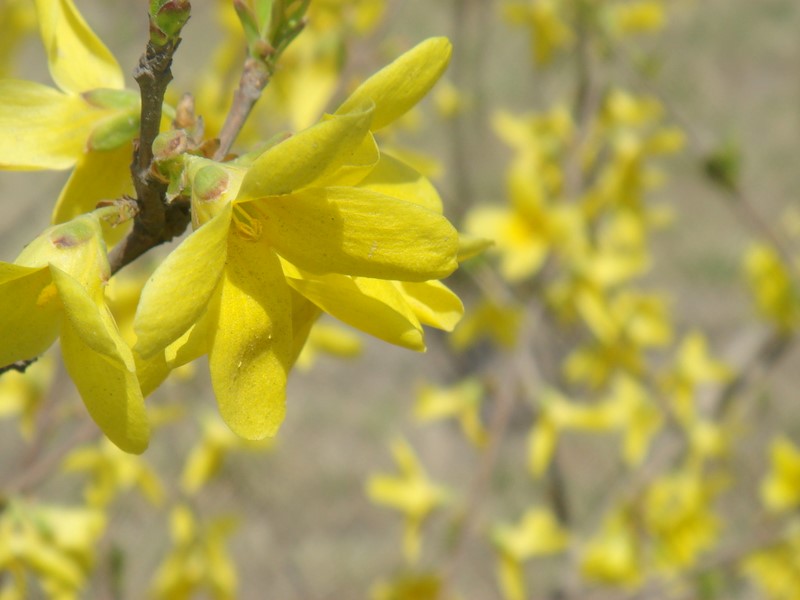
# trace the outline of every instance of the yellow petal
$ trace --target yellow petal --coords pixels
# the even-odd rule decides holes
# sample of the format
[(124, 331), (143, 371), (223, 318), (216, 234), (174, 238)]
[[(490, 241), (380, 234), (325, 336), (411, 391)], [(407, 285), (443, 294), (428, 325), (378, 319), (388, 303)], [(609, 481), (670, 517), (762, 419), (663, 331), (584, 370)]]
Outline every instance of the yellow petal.
[(464, 314), (464, 307), (457, 295), (444, 285), (437, 281), (429, 281), (427, 282), (398, 282), (398, 285), (403, 293), (406, 301), (410, 306), (421, 323), (451, 332)]
[(237, 199), (243, 200), (290, 193), (313, 184), (316, 180), (334, 173), (343, 165), (351, 164), (358, 153), (363, 151), (363, 140), (368, 135), (372, 112), (370, 108), (347, 114), (343, 114), (324, 121), (270, 148), (255, 160), (242, 182)]
[(217, 321), (209, 354), (209, 361), (212, 383), (222, 417), (234, 432), (247, 439), (259, 439), (275, 434), (284, 419), (285, 409), (285, 389), (288, 367), (292, 353), (292, 332), (291, 299), (278, 258), (270, 249), (232, 234), (229, 238), (228, 259), (221, 285)]
[(441, 215), (414, 204), (358, 188), (334, 187), (323, 189), (308, 189), (293, 195), (259, 199), (255, 204), (264, 217), (262, 223), (266, 240), (285, 258), (299, 267), (315, 273), (339, 273), (377, 278), (410, 281), (422, 281), (447, 277), (457, 266), (458, 235), (450, 223)]
[(353, 278), (343, 275), (333, 274), (317, 276), (299, 271), (284, 263), (289, 283), (292, 287), (326, 312), (346, 323), (378, 338), (393, 344), (419, 351), (425, 351), (422, 329), (414, 314), (392, 282), (365, 278)]
[[(79, 215), (92, 211), (101, 200), (111, 200), (134, 194), (129, 167), (132, 155), (132, 144), (129, 143), (110, 151), (90, 151), (82, 155), (58, 198), (52, 217), (52, 223), (62, 223), (70, 220)], [(130, 228), (122, 225), (104, 230), (106, 243), (110, 246), (121, 240)]]
[(428, 179), (404, 162), (385, 153), (381, 153), (379, 162), (366, 178), (358, 182), (358, 187), (420, 205), (434, 212), (443, 213), (441, 197)]
[(106, 357), (109, 362), (121, 361), (119, 367), (131, 371), (135, 369), (133, 358), (129, 348), (123, 341), (109, 311), (105, 305), (98, 305), (87, 290), (73, 277), (56, 267), (50, 266), (51, 274), (63, 306), (64, 313), (82, 342), (96, 353)]
[(217, 216), (186, 238), (159, 266), (145, 284), (134, 321), (134, 329), (137, 335), (136, 351), (144, 357), (151, 356), (177, 339), (192, 326), (205, 311), (209, 300), (220, 279), (225, 262), (232, 209), (230, 203)]
[(58, 334), (61, 315), (61, 307), (47, 267), (37, 268), (24, 267), (0, 262), (0, 340), (0, 366), (7, 365), (19, 360), (29, 359), (40, 355), (54, 342)]
[(126, 452), (141, 453), (147, 448), (149, 437), (149, 426), (143, 398), (135, 374), (123, 365), (133, 358), (120, 356), (115, 360), (97, 352), (83, 342), (83, 338), (69, 320), (65, 320), (61, 332), (61, 346), (65, 366), (77, 388), (92, 418), (114, 444)]
[[(209, 348), (208, 335), (208, 318), (205, 314), (197, 323), (175, 341), (170, 344), (162, 351), (145, 358), (136, 352), (134, 354), (136, 370), (143, 396), (146, 397), (161, 385), (168, 376), (172, 370), (189, 363), (206, 354)], [(214, 298), (209, 303), (215, 303)]]
[(313, 303), (293, 289), (291, 289), (292, 315), (292, 353), (290, 362), (290, 366), (295, 364), (305, 346), (311, 331), (318, 318), (321, 314), (321, 310)]
[(28, 81), (10, 80), (0, 80), (0, 130), (3, 134), (0, 138), (0, 168), (11, 169), (66, 169), (74, 165), (83, 152), (88, 138), (95, 123), (107, 113), (91, 107), (80, 97), (66, 95), (52, 88)]
[(404, 54), (360, 85), (338, 109), (335, 114), (348, 113), (374, 102), (375, 108), (371, 127), (373, 131), (381, 128), (396, 120), (421, 100), (439, 79), (448, 65), (452, 49), (450, 42), (445, 38), (439, 37), (426, 40)]
[(99, 88), (109, 88), (120, 89), (124, 87), (123, 74), (115, 58), (89, 27), (75, 7), (72, 0), (36, 0), (41, 35), (47, 55), (51, 75), (54, 81), (62, 90), (76, 94)]

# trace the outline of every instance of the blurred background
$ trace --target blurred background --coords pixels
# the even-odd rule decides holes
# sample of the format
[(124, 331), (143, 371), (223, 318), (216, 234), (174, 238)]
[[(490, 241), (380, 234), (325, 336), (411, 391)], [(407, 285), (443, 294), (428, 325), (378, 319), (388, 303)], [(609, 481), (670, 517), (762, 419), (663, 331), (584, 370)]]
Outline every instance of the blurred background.
[[(216, 411), (205, 367), (186, 369), (153, 395), (151, 405), (185, 411), (179, 422), (156, 430), (145, 458), (165, 483), (162, 507), (183, 498), (199, 515), (232, 515), (238, 524), (228, 543), (240, 579), (238, 597), (314, 600), (367, 597), (376, 582), (419, 569), (442, 568), (451, 552), (482, 459), (453, 421), (422, 425), (413, 418), (415, 400), (425, 384), (449, 386), (471, 373), (485, 378), (489, 388), (502, 386), (504, 354), (479, 344), (466, 352), (454, 353), (446, 333), (431, 330), (426, 333), (427, 354), (416, 354), (356, 333), (362, 349), (355, 359), (329, 355), (322, 342), (309, 368), (298, 368), (290, 378), (287, 419), (274, 443), (266, 449), (231, 452), (219, 473), (196, 495), (185, 497), (175, 484), (202, 427), (198, 418)], [(660, 161), (664, 183), (647, 194), (647, 201), (670, 209), (671, 223), (651, 234), (652, 263), (641, 284), (666, 298), (678, 337), (693, 329), (704, 332), (715, 356), (737, 368), (759, 349), (770, 327), (758, 319), (743, 269), (743, 257), (762, 229), (708, 167), (726, 148), (737, 157), (737, 191), (759, 218), (788, 238), (800, 231), (797, 191), (800, 187), (800, 9), (795, 0), (665, 0), (665, 22), (658, 32), (591, 50), (591, 93), (602, 96), (612, 87), (659, 98), (664, 122), (682, 129), (686, 139), (681, 151)], [(343, 10), (345, 25), (328, 39), (341, 79), (321, 100), (331, 110), (356, 83), (426, 37), (444, 35), (454, 41), (453, 59), (445, 79), (386, 142), (427, 171), (442, 195), (446, 214), (459, 228), (471, 206), (507, 203), (506, 169), (514, 154), (491, 127), (496, 111), (545, 112), (559, 102), (571, 107), (582, 79), (579, 43), (555, 53), (548, 65), (537, 65), (531, 50), (533, 32), (508, 18), (508, 3), (492, 0), (387, 0), (383, 3), (312, 0), (312, 15)], [(748, 392), (758, 407), (748, 413), (748, 434), (732, 445), (737, 480), (719, 512), (729, 521), (749, 513), (768, 464), (768, 441), (779, 431), (800, 440), (799, 354), (790, 341)], [(109, 508), (109, 529), (101, 543), (87, 598), (141, 598), (170, 545), (167, 514), (139, 492), (120, 495)], [(371, 502), (365, 490), (370, 476), (395, 470), (389, 444), (400, 435), (409, 440), (431, 478), (452, 490), (456, 509), (433, 517), (426, 525), (420, 562), (411, 569), (402, 555), (403, 517)], [(513, 411), (480, 509), (479, 530), (498, 520), (515, 522), (525, 507), (548, 498), (553, 486), (529, 476), (525, 467), (531, 419), (525, 409)], [(49, 224), (49, 215), (68, 172), (0, 172), (0, 259), (11, 262), (23, 246)], [(227, 99), (233, 88), (212, 69), (231, 28), (221, 25), (218, 2), (196, 2), (174, 65), (173, 96), (210, 90)], [(604, 486), (618, 475), (614, 440), (569, 436), (560, 456), (574, 519), (593, 513)], [(76, 0), (76, 6), (130, 74), (147, 37), (143, 3)], [(499, 599), (495, 549), (479, 535), (468, 537), (451, 585), (466, 599)], [(620, 598), (702, 597), (651, 591), (558, 587), (559, 571), (571, 559), (560, 557), (530, 571), (529, 597)], [(37, 459), (15, 419), (0, 420), (0, 488)], [(34, 29), (17, 44), (5, 75), (51, 84), (41, 44)], [(67, 504), (80, 500), (85, 478), (59, 472), (27, 492), (31, 497)], [(707, 598), (764, 598), (733, 570), (721, 569), (722, 583)], [(42, 403), (60, 419), (59, 404), (76, 402), (76, 393), (61, 367), (55, 366), (54, 386)], [(475, 272), (468, 269), (447, 281), (469, 309), (481, 303)], [(258, 131), (271, 134), (302, 122), (302, 118), (275, 110), (256, 113)], [(45, 449), (62, 448), (86, 427), (73, 413), (62, 428), (51, 426)], [(546, 320), (534, 322), (540, 345), (569, 346), (571, 339)], [(487, 400), (481, 416), (489, 423), (494, 409)], [(141, 261), (144, 274), (156, 264), (151, 258)], [(569, 589), (590, 590), (594, 595), (570, 595)]]

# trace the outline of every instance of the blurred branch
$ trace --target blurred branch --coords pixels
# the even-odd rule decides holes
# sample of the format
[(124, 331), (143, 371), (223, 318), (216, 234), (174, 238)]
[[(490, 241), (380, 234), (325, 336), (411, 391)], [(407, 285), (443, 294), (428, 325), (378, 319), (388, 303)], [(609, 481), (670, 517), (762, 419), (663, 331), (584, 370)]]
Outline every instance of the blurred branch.
[[(741, 224), (754, 235), (770, 245), (779, 255), (786, 268), (799, 283), (800, 281), (800, 268), (793, 257), (794, 251), (790, 242), (776, 229), (762, 217), (736, 177), (732, 178), (728, 177), (721, 181), (714, 179), (717, 183), (716, 187), (724, 192), (728, 200), (725, 204), (732, 210)], [(671, 119), (677, 123), (682, 130), (686, 132), (689, 143), (698, 162), (708, 162), (707, 151), (703, 149), (696, 127), (669, 100), (667, 96), (654, 86), (636, 67), (632, 59), (623, 50), (618, 53), (624, 59), (622, 62), (637, 81), (639, 86), (658, 98), (669, 114)]]
[(467, 544), (477, 531), (481, 509), (488, 495), (493, 472), (498, 462), (499, 451), (506, 434), (515, 403), (517, 392), (515, 366), (511, 360), (512, 366), (498, 378), (496, 394), (494, 396), (494, 409), (488, 432), (488, 444), (481, 457), (470, 491), (463, 516), (455, 532), (453, 550), (443, 570), (442, 583), (440, 596), (444, 598), (448, 597), (448, 590), (452, 588), (456, 572), (463, 559)]
[(712, 411), (721, 418), (725, 417), (732, 408), (736, 399), (743, 396), (748, 387), (754, 387), (766, 379), (769, 374), (779, 363), (791, 348), (796, 338), (791, 333), (775, 330), (762, 341), (756, 351), (737, 370), (736, 376), (721, 389), (716, 397), (712, 399)]

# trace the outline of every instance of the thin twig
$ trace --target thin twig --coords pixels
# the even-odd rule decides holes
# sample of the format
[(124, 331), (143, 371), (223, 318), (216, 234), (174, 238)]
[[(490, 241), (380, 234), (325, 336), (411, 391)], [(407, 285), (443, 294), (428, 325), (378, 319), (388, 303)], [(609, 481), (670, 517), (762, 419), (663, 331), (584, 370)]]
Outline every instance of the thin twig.
[(27, 369), (29, 367), (38, 360), (38, 356), (33, 358), (24, 360), (20, 360), (5, 366), (0, 367), (0, 375), (1, 375), (9, 371), (16, 371), (22, 373), (24, 373)]
[(262, 92), (269, 82), (271, 77), (271, 73), (264, 61), (249, 57), (245, 61), (238, 88), (235, 92), (232, 106), (227, 116), (219, 136), (220, 144), (214, 155), (214, 160), (222, 161), (227, 155), (255, 105), (261, 96)]
[(139, 139), (135, 149), (131, 172), (139, 209), (131, 233), (108, 254), (112, 275), (149, 250), (183, 233), (190, 222), (188, 207), (180, 204), (167, 204), (165, 194), (168, 185), (153, 174), (151, 168), (153, 157), (152, 145), (159, 132), (165, 92), (172, 78), (171, 67), (173, 56), (180, 43), (181, 38), (177, 37), (162, 46), (149, 42), (134, 73), (134, 77), (141, 89), (141, 111)]

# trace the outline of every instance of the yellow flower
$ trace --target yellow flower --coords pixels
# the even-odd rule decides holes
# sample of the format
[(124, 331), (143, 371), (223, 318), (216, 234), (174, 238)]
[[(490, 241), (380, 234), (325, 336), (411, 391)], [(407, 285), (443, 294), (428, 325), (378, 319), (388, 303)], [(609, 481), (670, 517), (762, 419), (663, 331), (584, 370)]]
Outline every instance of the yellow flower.
[(4, 373), (0, 379), (0, 418), (7, 418), (11, 416), (19, 416), (21, 421), (20, 428), (25, 438), (29, 440), (35, 429), (35, 419), (44, 398), (48, 392), (54, 379), (56, 364), (51, 354), (46, 354), (26, 369), (24, 374), (12, 371)]
[(152, 589), (152, 596), (159, 599), (193, 598), (195, 594), (208, 595), (220, 600), (236, 598), (238, 584), (237, 577), (234, 565), (225, 545), (226, 538), (230, 536), (235, 527), (235, 522), (229, 518), (217, 518), (206, 524), (198, 524), (192, 511), (184, 505), (178, 505), (170, 514), (170, 529), (173, 541), (173, 547), (161, 563), (154, 577)]
[(797, 520), (790, 522), (787, 528), (788, 535), (785, 541), (769, 548), (753, 553), (744, 560), (740, 569), (759, 586), (767, 600), (795, 600), (800, 594), (800, 528)]
[(587, 543), (582, 553), (581, 572), (586, 579), (607, 584), (633, 588), (638, 586), (642, 580), (644, 571), (641, 554), (641, 543), (634, 524), (629, 514), (624, 511), (618, 511), (607, 517), (601, 528)]
[(221, 164), (197, 158), (187, 159), (197, 229), (156, 270), (143, 290), (134, 325), (138, 338), (135, 348), (143, 360), (162, 361), (158, 374), (207, 352), (213, 386), (223, 419), (236, 433), (251, 440), (275, 434), (284, 417), (286, 378), (320, 309), (381, 339), (417, 350), (424, 350), (421, 323), (451, 330), (463, 311), (457, 296), (435, 280), (450, 274), (457, 267), (458, 235), (441, 213), (441, 201), (430, 183), (402, 163), (378, 151), (371, 132), (392, 122), (420, 100), (444, 71), (450, 56), (450, 42), (440, 38), (424, 42), (363, 83), (335, 112), (316, 125), (239, 164)]
[(361, 340), (357, 335), (335, 324), (317, 322), (312, 326), (305, 344), (296, 361), (296, 368), (304, 370), (310, 369), (319, 353), (323, 353), (345, 358), (349, 358), (359, 356), (363, 350)]
[(84, 495), (88, 504), (103, 509), (114, 500), (117, 495), (126, 493), (137, 487), (153, 505), (158, 505), (163, 501), (164, 493), (161, 483), (157, 475), (142, 458), (122, 452), (104, 439), (98, 444), (77, 449), (70, 453), (65, 459), (63, 465), (65, 472), (86, 472), (91, 479), (84, 489)]
[(772, 441), (770, 450), (772, 467), (770, 472), (761, 485), (761, 499), (770, 510), (778, 512), (788, 511), (800, 505), (800, 449), (788, 439), (784, 437), (780, 437)]
[(181, 478), (181, 489), (188, 494), (194, 494), (219, 472), (227, 455), (235, 451), (248, 450), (252, 451), (265, 450), (272, 447), (272, 439), (254, 441), (244, 440), (235, 434), (221, 421), (217, 415), (206, 415), (201, 419), (202, 433), (200, 440), (194, 446), (186, 460)]
[(404, 551), (408, 562), (416, 561), (420, 553), (421, 536), (420, 529), (425, 518), (434, 510), (446, 502), (448, 495), (445, 489), (431, 482), (409, 444), (405, 440), (399, 439), (392, 444), (392, 452), (400, 470), (400, 476), (377, 475), (371, 477), (367, 486), (367, 493), (372, 501), (395, 509), (405, 514), (406, 522), (404, 541)]
[(148, 446), (149, 425), (131, 351), (122, 338), (104, 299), (104, 286), (109, 276), (109, 266), (98, 211), (77, 218), (67, 223), (51, 227), (26, 247), (13, 264), (0, 262), (0, 339), (5, 340), (0, 349), (0, 366), (39, 356), (59, 337), (65, 365), (91, 416), (113, 443), (125, 451), (139, 453)]
[(615, 34), (622, 36), (630, 34), (645, 33), (657, 31), (663, 27), (665, 21), (664, 6), (657, 0), (640, 0), (635, 2), (620, 3), (609, 7), (607, 17)]
[(713, 503), (721, 488), (721, 481), (695, 470), (686, 470), (676, 474), (660, 478), (649, 487), (645, 496), (644, 522), (652, 539), (653, 560), (656, 566), (668, 572), (675, 572), (693, 565), (702, 552), (711, 548), (718, 538), (721, 525), (714, 511)]
[(523, 600), (527, 597), (523, 572), (523, 562), (531, 558), (559, 553), (565, 550), (569, 542), (569, 537), (549, 510), (539, 508), (527, 510), (518, 525), (499, 525), (493, 529), (492, 538), (500, 553), (498, 568), (498, 575), (506, 600)]
[(709, 383), (724, 382), (731, 376), (730, 367), (710, 356), (707, 340), (700, 332), (689, 332), (681, 342), (676, 352), (673, 365), (664, 377), (663, 385), (664, 389), (669, 396), (678, 417), (684, 425), (690, 428), (696, 419), (697, 409), (694, 403), (699, 386)]
[(529, 27), (531, 31), (531, 51), (535, 62), (540, 65), (548, 64), (557, 52), (571, 46), (574, 41), (575, 35), (565, 19), (564, 10), (564, 2), (560, 0), (532, 0), (528, 2), (510, 2), (505, 5), (505, 17), (511, 24)]
[(787, 332), (796, 328), (800, 322), (800, 291), (795, 283), (791, 274), (774, 249), (766, 245), (756, 244), (750, 247), (745, 256), (744, 263), (747, 279), (759, 313), (770, 322), (782, 330)]
[(75, 598), (83, 588), (92, 567), (95, 550), (105, 529), (106, 521), (101, 510), (29, 504), (14, 500), (0, 514), (0, 573), (11, 574), (9, 586), (3, 585), (0, 595), (11, 598), (26, 598), (29, 591), (28, 575), (35, 576), (49, 598)]
[(463, 380), (454, 386), (447, 388), (442, 388), (426, 385), (419, 391), (415, 408), (415, 417), (421, 421), (430, 421), (452, 417), (459, 420), (462, 430), (472, 444), (478, 447), (485, 446), (487, 439), (487, 433), (481, 420), (480, 410), (484, 392), (483, 386), (477, 378), (472, 377)]
[(70, 0), (37, 0), (38, 23), (52, 78), (58, 89), (29, 81), (8, 79), (0, 81), (0, 169), (66, 169), (76, 166), (56, 205), (52, 221), (59, 223), (93, 209), (99, 200), (120, 197), (132, 190), (128, 166), (132, 155), (131, 141), (138, 131), (139, 115), (139, 99), (136, 93), (125, 90), (122, 71), (113, 56), (91, 30)]

